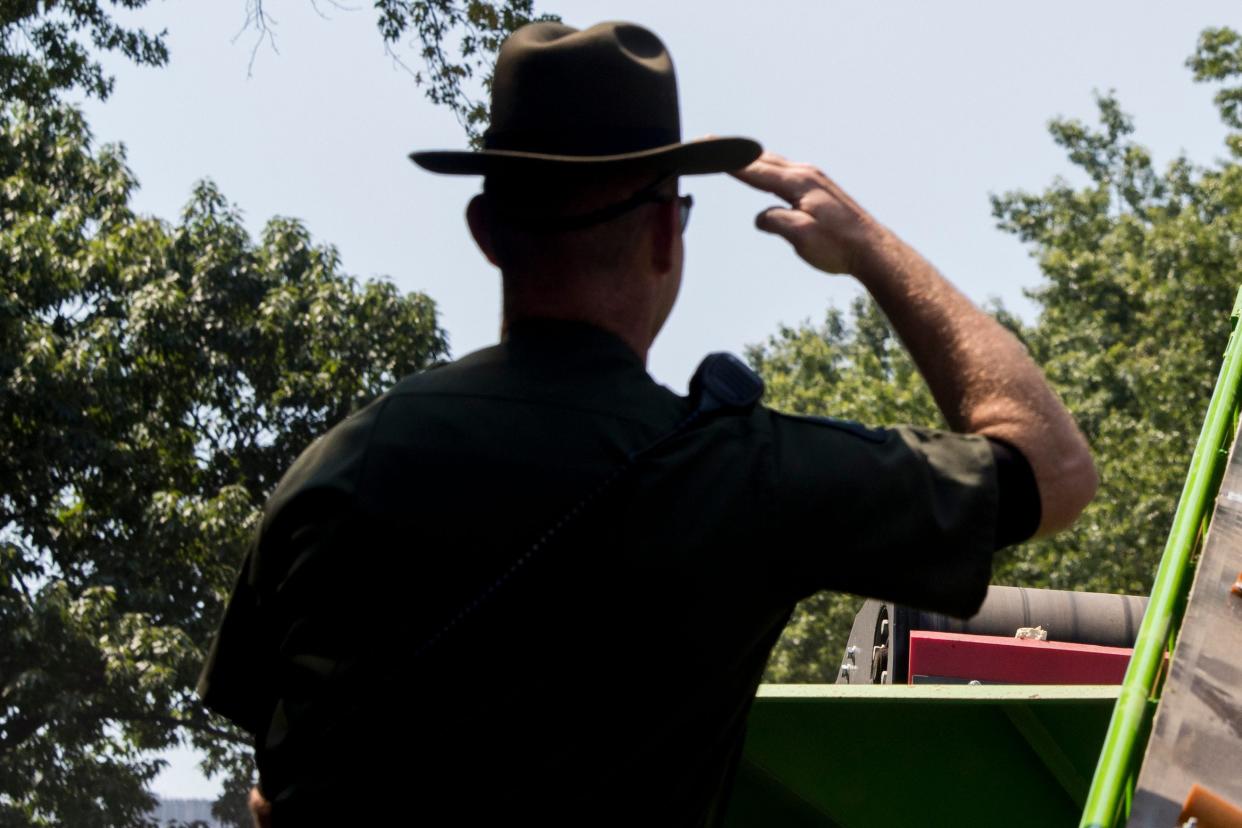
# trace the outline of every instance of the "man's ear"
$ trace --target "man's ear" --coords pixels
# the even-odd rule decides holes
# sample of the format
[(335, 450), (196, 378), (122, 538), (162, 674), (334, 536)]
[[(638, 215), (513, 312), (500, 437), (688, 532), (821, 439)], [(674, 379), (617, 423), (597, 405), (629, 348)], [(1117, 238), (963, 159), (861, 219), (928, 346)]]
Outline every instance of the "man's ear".
[(481, 251), (487, 259), (493, 266), (500, 267), (495, 251), (490, 218), (485, 195), (481, 193), (475, 195), (468, 204), (466, 214), (467, 222), (473, 238)]
[(671, 270), (674, 263), (674, 248), (680, 232), (679, 223), (679, 207), (675, 199), (668, 202), (657, 202), (654, 206), (649, 232), (651, 243), (651, 263), (656, 272), (663, 274)]

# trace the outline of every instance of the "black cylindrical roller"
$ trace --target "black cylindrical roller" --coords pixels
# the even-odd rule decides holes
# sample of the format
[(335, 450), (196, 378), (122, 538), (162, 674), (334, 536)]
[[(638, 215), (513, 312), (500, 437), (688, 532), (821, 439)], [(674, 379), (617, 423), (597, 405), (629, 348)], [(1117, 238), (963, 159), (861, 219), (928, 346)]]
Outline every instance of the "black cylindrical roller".
[(1148, 601), (1146, 597), (1115, 594), (992, 586), (979, 612), (968, 620), (962, 620), (934, 613), (918, 612), (912, 616), (910, 629), (985, 635), (1013, 636), (1018, 628), (1039, 626), (1048, 632), (1048, 640), (1063, 642), (1132, 648)]
[(907, 677), (909, 632), (919, 630), (1013, 637), (1020, 627), (1043, 627), (1050, 641), (1132, 648), (1147, 604), (1147, 597), (1099, 593), (991, 586), (978, 614), (965, 620), (874, 600), (867, 601), (856, 617), (838, 679), (839, 683), (904, 683)]

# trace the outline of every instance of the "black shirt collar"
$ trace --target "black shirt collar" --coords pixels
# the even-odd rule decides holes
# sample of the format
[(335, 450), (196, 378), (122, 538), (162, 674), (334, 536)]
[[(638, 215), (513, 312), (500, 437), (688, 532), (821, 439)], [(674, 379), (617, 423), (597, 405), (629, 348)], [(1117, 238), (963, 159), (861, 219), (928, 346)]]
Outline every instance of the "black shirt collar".
[(643, 360), (619, 336), (589, 323), (573, 320), (542, 318), (524, 318), (510, 323), (504, 345), (514, 354), (535, 356), (572, 355), (578, 358), (592, 358), (617, 359), (634, 365), (645, 371)]

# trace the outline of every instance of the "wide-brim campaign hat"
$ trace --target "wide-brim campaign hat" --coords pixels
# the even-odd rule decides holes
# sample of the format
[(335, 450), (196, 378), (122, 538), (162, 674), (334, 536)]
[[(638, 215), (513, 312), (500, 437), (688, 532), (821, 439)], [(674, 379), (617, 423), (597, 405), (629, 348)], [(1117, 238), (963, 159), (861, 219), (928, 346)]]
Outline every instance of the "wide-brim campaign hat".
[(559, 23), (542, 22), (525, 25), (508, 36), (499, 51), (492, 83), (490, 127), (484, 133), (481, 151), (436, 150), (412, 152), (409, 157), (422, 168), (439, 173), (465, 175), (553, 172), (600, 167), (650, 169), (676, 176), (740, 170), (763, 151), (757, 141), (740, 137), (714, 137), (682, 143), (676, 78), (671, 58), (662, 41), (653, 32), (630, 22), (604, 22), (581, 31)]

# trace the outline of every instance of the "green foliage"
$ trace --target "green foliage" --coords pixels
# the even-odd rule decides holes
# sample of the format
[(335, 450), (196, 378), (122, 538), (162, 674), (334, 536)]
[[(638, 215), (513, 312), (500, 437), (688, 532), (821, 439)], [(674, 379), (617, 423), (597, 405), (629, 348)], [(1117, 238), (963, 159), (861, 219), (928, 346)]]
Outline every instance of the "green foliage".
[[(427, 99), (450, 108), (476, 148), (480, 146), (489, 115), (486, 102), (475, 96), (479, 90), (489, 93), (495, 57), (503, 40), (515, 29), (532, 21), (560, 20), (554, 15), (534, 15), (533, 0), (375, 0), (380, 34), (393, 55), (392, 48), (410, 34), (426, 70), (414, 73), (416, 82), (426, 87)], [(454, 38), (457, 43), (456, 52), (445, 47)]]
[[(1205, 169), (1178, 157), (1161, 172), (1154, 169), (1149, 153), (1130, 139), (1134, 127), (1110, 95), (1099, 99), (1101, 128), (1094, 130), (1074, 121), (1053, 122), (1053, 136), (1088, 175), (1090, 183), (1077, 191), (1060, 180), (1040, 195), (1013, 193), (994, 199), (993, 209), (1002, 226), (1030, 245), (1047, 279), (1031, 294), (1043, 310), (1030, 339), (1033, 352), (1077, 416), (1094, 449), (1103, 479), (1100, 494), (1074, 530), (1026, 549), (1012, 575), (1050, 586), (1145, 593), (1164, 542), (1229, 331), (1228, 313), (1242, 275), (1238, 238), (1242, 225), (1242, 165), (1230, 160)], [(1227, 81), (1242, 75), (1242, 40), (1228, 28), (1202, 32), (1196, 53), (1188, 62), (1199, 81)], [(1236, 131), (1242, 127), (1237, 108), (1242, 89), (1226, 86), (1215, 97), (1223, 121)], [(1225, 139), (1236, 152), (1242, 135), (1235, 131)]]
[(111, 0), (106, 4), (100, 0), (6, 0), (0, 7), (0, 100), (36, 106), (49, 104), (61, 90), (76, 88), (101, 99), (106, 99), (112, 90), (113, 79), (105, 74), (96, 57), (95, 50), (117, 52), (139, 64), (161, 66), (167, 63), (166, 32), (153, 35), (142, 30), (125, 28), (114, 21), (109, 7), (132, 10), (144, 7), (150, 0)]
[(81, 114), (69, 108), (18, 108), (0, 109), (0, 396), (0, 740), (0, 823), (115, 825), (132, 823), (150, 804), (144, 786), (159, 768), (150, 753), (185, 739), (208, 751), (210, 768), (230, 774), (233, 802), (252, 771), (242, 733), (203, 712), (192, 689), (258, 510), (284, 470), (310, 441), (405, 374), (425, 367), (447, 351), (431, 300), (420, 294), (401, 295), (389, 282), (359, 283), (341, 272), (336, 251), (314, 242), (298, 221), (270, 220), (257, 243), (247, 235), (239, 214), (210, 183), (200, 183), (176, 225), (136, 215), (127, 206), (135, 182), (116, 146), (93, 150)]
[[(16, 0), (0, 12), (0, 295), (0, 380), (2, 391), (0, 490), (0, 824), (116, 825), (134, 823), (152, 802), (144, 789), (160, 768), (152, 753), (186, 740), (207, 752), (207, 770), (229, 777), (217, 816), (241, 825), (252, 766), (242, 733), (203, 712), (191, 690), (249, 532), (267, 494), (304, 445), (400, 377), (447, 353), (432, 302), (423, 295), (402, 296), (388, 283), (359, 284), (343, 274), (335, 250), (314, 243), (297, 220), (273, 219), (256, 245), (243, 228), (240, 215), (210, 183), (200, 183), (176, 226), (132, 214), (127, 200), (135, 184), (117, 147), (93, 151), (81, 115), (56, 103), (62, 92), (75, 89), (104, 100), (114, 87), (98, 60), (101, 52), (116, 52), (141, 65), (162, 66), (169, 60), (165, 36), (119, 25), (112, 14), (144, 7), (149, 0)], [(414, 73), (433, 102), (449, 106), (476, 142), (487, 111), (468, 96), (471, 82), (487, 87), (496, 50), (507, 33), (532, 18), (530, 0), (377, 0), (377, 25), (389, 51), (412, 33), (428, 74)], [(272, 23), (260, 0), (246, 0), (247, 23), (269, 38)]]
[[(1041, 193), (1012, 192), (992, 199), (999, 226), (1024, 241), (1039, 260), (1044, 280), (1028, 293), (1040, 311), (1029, 330), (1000, 310), (1002, 321), (1023, 339), (1077, 419), (1092, 446), (1102, 480), (1098, 496), (1073, 529), (1050, 539), (1024, 545), (1002, 557), (995, 574), (998, 582), (1031, 586), (1144, 594), (1149, 590), (1229, 333), (1229, 312), (1242, 275), (1242, 164), (1234, 159), (1206, 169), (1178, 157), (1159, 172), (1146, 149), (1132, 141), (1133, 125), (1112, 94), (1098, 97), (1099, 125), (1059, 119), (1049, 124), (1052, 137), (1088, 181), (1078, 188), (1059, 178)], [(770, 384), (773, 404), (798, 412), (828, 413), (875, 423), (904, 421), (930, 425), (938, 420), (906, 357), (891, 353), (897, 346), (875, 306), (863, 302), (854, 307), (852, 327), (834, 311), (823, 327), (785, 330), (749, 355)], [(831, 681), (848, 631), (850, 598), (819, 595), (799, 608), (769, 667), (768, 680)], [(1199, 81), (1233, 81), (1242, 76), (1242, 37), (1228, 29), (1208, 29), (1189, 63)], [(1242, 86), (1227, 86), (1215, 96), (1235, 159), (1242, 155)]]
[[(1202, 33), (1196, 53), (1187, 60), (1187, 65), (1193, 70), (1195, 81), (1226, 81), (1239, 75), (1242, 64), (1242, 36), (1229, 28), (1209, 28)], [(1218, 91), (1215, 100), (1224, 122), (1235, 130), (1242, 129), (1242, 88), (1227, 86)], [(1237, 143), (1230, 143), (1231, 148), (1237, 149)]]

